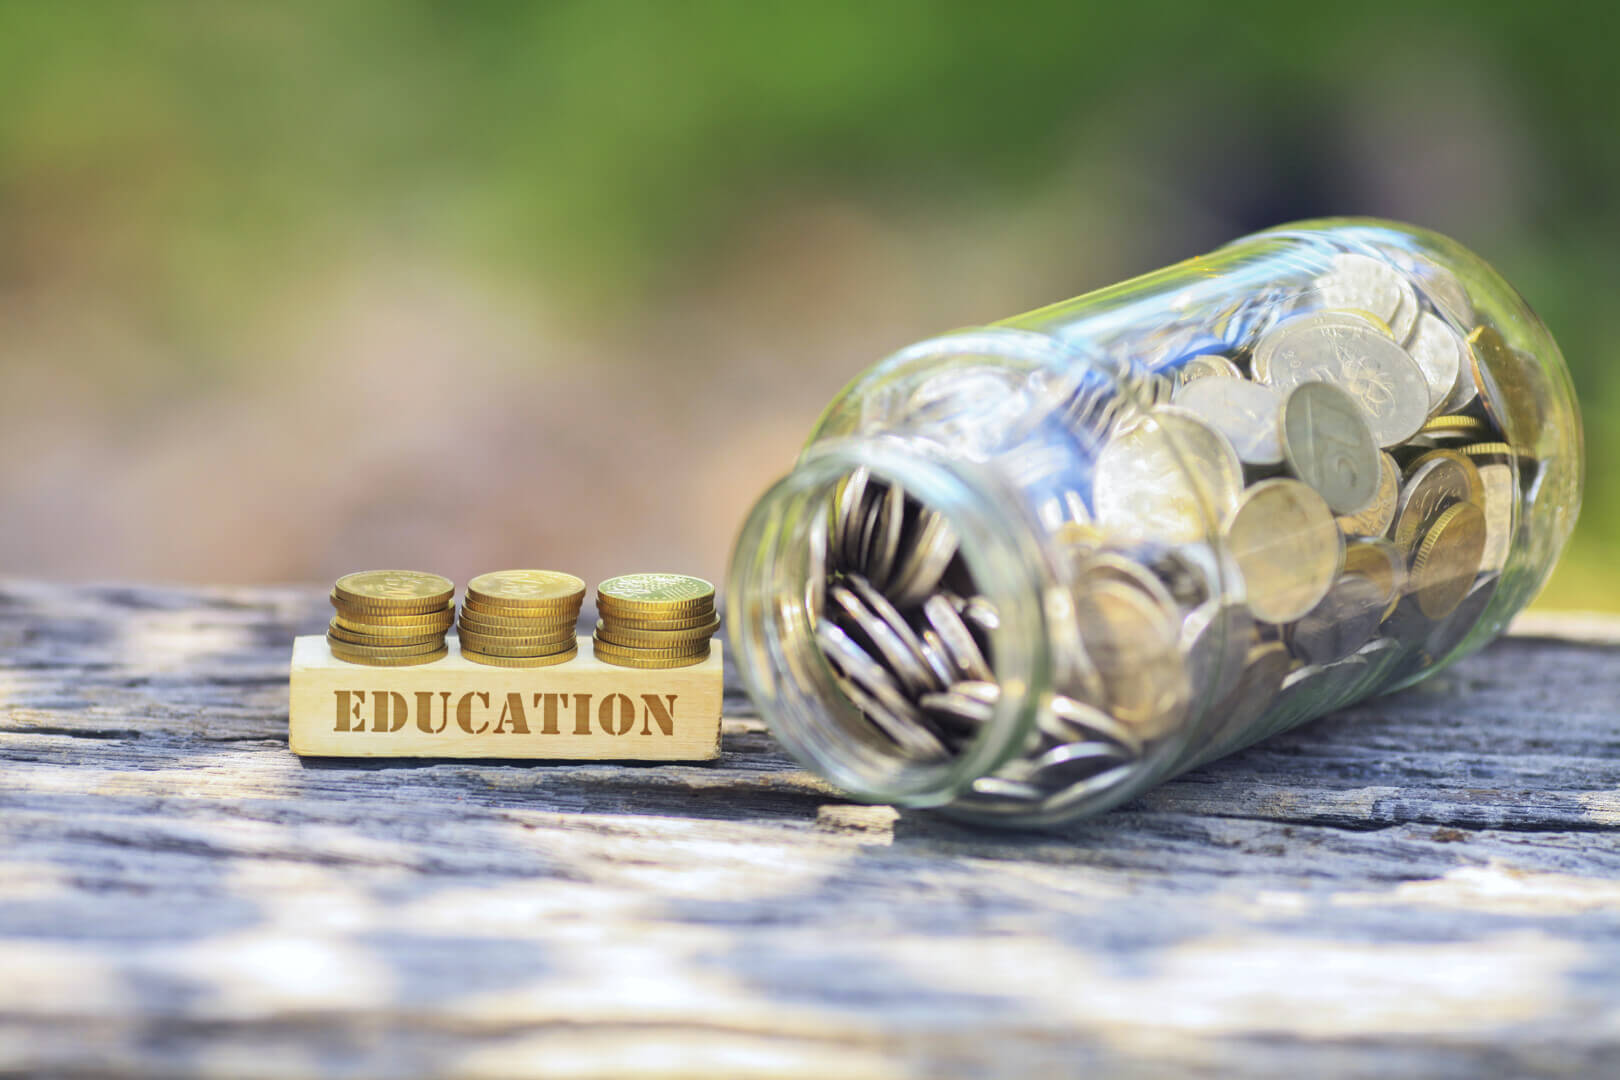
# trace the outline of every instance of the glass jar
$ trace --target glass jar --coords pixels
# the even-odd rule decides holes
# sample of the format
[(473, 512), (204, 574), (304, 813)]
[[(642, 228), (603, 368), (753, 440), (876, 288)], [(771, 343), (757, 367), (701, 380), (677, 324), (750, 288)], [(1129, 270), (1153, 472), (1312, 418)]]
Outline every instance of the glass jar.
[(1490, 641), (1543, 585), (1577, 517), (1582, 481), (1582, 432), (1568, 372), (1548, 330), (1513, 289), (1482, 260), (1447, 238), (1397, 223), (1342, 219), (1300, 223), (1248, 236), (1214, 252), (1060, 304), (911, 345), (857, 377), (824, 412), (795, 468), (760, 500), (742, 528), (729, 574), (728, 625), (741, 678), (779, 741), (800, 761), (855, 797), (1011, 824), (1045, 824), (1101, 812), (1180, 772), (1361, 698), (1406, 686)]

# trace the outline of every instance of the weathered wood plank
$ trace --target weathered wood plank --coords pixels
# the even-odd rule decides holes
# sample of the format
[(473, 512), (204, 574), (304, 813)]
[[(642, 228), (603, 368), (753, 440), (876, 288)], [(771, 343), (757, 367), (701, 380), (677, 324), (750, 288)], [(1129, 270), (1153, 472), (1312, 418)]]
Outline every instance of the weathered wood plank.
[(673, 1075), (883, 1076), (1048, 1074), (1317, 1076), (1603, 1074), (1620, 1056), (1620, 637), (1583, 622), (1570, 642), (1544, 622), (1421, 688), (1317, 722), (1191, 774), (1100, 820), (1032, 836), (985, 833), (933, 816), (849, 804), (781, 756), (729, 679), (721, 758), (711, 763), (634, 765), (298, 760), (285, 748), (288, 649), (294, 633), (317, 632), (325, 617), (321, 590), (186, 590), (0, 583), (0, 1071), (166, 1076)]

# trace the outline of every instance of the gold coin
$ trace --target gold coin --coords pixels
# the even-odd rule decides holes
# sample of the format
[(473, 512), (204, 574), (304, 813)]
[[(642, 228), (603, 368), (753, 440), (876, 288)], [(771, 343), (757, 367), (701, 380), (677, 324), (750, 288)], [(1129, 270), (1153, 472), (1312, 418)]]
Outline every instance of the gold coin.
[(596, 657), (603, 662), (615, 666), (638, 669), (667, 669), (678, 668), (700, 664), (709, 658), (710, 652), (706, 646), (701, 653), (683, 657), (659, 658), (647, 658), (627, 655), (603, 653), (599, 648), (595, 650)]
[(355, 624), (369, 628), (446, 628), (453, 623), (455, 615), (454, 606), (448, 606), (420, 613), (390, 614), (375, 610), (358, 609), (337, 598), (335, 592), (329, 595), (329, 601), (336, 610), (338, 619), (345, 624)]
[(582, 596), (554, 604), (524, 604), (494, 599), (480, 599), (468, 596), (462, 604), (463, 613), (470, 611), (481, 616), (505, 618), (564, 620), (577, 617), (582, 605)]
[(575, 623), (558, 623), (554, 624), (534, 623), (523, 626), (494, 626), (463, 618), (458, 625), (460, 632), (471, 635), (511, 641), (525, 639), (556, 641), (573, 640), (577, 635)]
[(447, 607), (411, 615), (387, 615), (366, 610), (356, 610), (331, 595), (330, 600), (337, 611), (335, 618), (339, 624), (362, 633), (374, 633), (392, 630), (449, 630), (450, 624), (455, 622), (455, 607)]
[(447, 656), (448, 650), (444, 645), (432, 652), (397, 656), (374, 656), (350, 653), (333, 646), (331, 650), (334, 657), (345, 662), (369, 666), (389, 667), (394, 666), (414, 666), (434, 662)]
[(708, 641), (718, 627), (720, 621), (717, 617), (708, 623), (698, 627), (676, 630), (646, 630), (625, 628), (601, 619), (595, 627), (595, 637), (610, 644), (639, 649), (654, 648), (674, 648)]
[(574, 646), (578, 638), (572, 633), (565, 636), (543, 637), (495, 637), (462, 631), (458, 635), (464, 647), (476, 651), (500, 654), (516, 655), (520, 653), (536, 655)]
[(397, 629), (389, 633), (375, 634), (362, 630), (357, 631), (344, 624), (335, 616), (329, 623), (328, 633), (331, 637), (352, 644), (390, 647), (405, 646), (441, 641), (444, 636), (444, 630), (427, 630), (407, 628), (402, 632)]
[(597, 588), (598, 607), (605, 614), (609, 610), (622, 615), (639, 618), (688, 616), (713, 608), (714, 588), (712, 584), (699, 578), (669, 573), (634, 573), (611, 578), (600, 583)]
[(571, 607), (577, 608), (582, 604), (585, 593), (585, 581), (573, 575), (549, 570), (506, 570), (481, 574), (467, 583), (466, 598), (482, 605), (542, 610)]
[(1249, 607), (1255, 618), (1271, 624), (1292, 622), (1312, 610), (1324, 597), (1343, 566), (1344, 536), (1327, 502), (1311, 487), (1295, 479), (1275, 478), (1258, 482), (1248, 489), (1225, 523), (1226, 542), (1242, 575)]
[(381, 657), (415, 655), (433, 651), (444, 644), (437, 636), (433, 641), (407, 645), (370, 645), (351, 642), (333, 637), (329, 631), (327, 637), (328, 643), (335, 655), (340, 650), (346, 653)]
[(428, 612), (445, 606), (453, 596), (455, 587), (450, 580), (439, 575), (417, 571), (399, 570), (377, 570), (352, 573), (338, 579), (333, 590), (338, 599), (355, 609), (393, 613), (413, 613)]
[(1466, 445), (1459, 447), (1458, 451), (1469, 458), (1492, 457), (1510, 458), (1514, 456), (1512, 447), (1504, 442), (1485, 442)]
[(1413, 560), (1411, 573), (1418, 608), (1430, 619), (1440, 619), (1451, 613), (1461, 602), (1473, 585), (1486, 547), (1487, 531), (1484, 511), (1472, 502), (1457, 502), (1442, 511), (1426, 534)]
[(484, 665), (514, 668), (534, 668), (558, 665), (573, 659), (578, 655), (577, 647), (564, 652), (541, 656), (523, 657), (514, 657), (480, 653), (463, 649), (461, 655), (467, 660)]
[(1550, 396), (1546, 373), (1534, 359), (1513, 349), (1495, 328), (1483, 325), (1475, 328), (1466, 338), (1471, 350), (1471, 371), (1486, 411), (1499, 429), (1515, 442), (1528, 447), (1535, 447), (1539, 441), (1541, 425), (1547, 410), (1544, 404)]
[(699, 653), (706, 653), (710, 647), (707, 639), (678, 647), (648, 648), (629, 647), (605, 641), (599, 637), (593, 637), (594, 647), (598, 655), (626, 656), (643, 659), (666, 659), (686, 657)]
[(466, 604), (460, 610), (460, 620), (473, 622), (497, 630), (527, 630), (532, 629), (547, 630), (575, 626), (579, 612), (566, 610), (551, 612), (530, 613), (525, 615), (496, 613)]
[(1436, 416), (1426, 421), (1420, 430), (1420, 434), (1481, 435), (1487, 435), (1490, 431), (1489, 425), (1475, 417), (1461, 414)]
[(601, 610), (602, 620), (612, 626), (629, 630), (658, 631), (684, 630), (709, 625), (718, 627), (720, 618), (717, 612), (711, 609), (687, 616), (664, 618), (631, 618)]
[(1410, 554), (1422, 539), (1426, 528), (1443, 509), (1456, 502), (1483, 504), (1484, 488), (1476, 466), (1469, 458), (1453, 450), (1435, 450), (1424, 454), (1409, 465), (1406, 472), (1394, 529), (1393, 539), (1402, 550)]
[(1380, 451), (1380, 480), (1378, 490), (1371, 504), (1355, 514), (1338, 516), (1337, 520), (1340, 528), (1347, 536), (1363, 536), (1376, 537), (1385, 535), (1394, 521), (1400, 492), (1400, 472), (1394, 458), (1386, 452)]

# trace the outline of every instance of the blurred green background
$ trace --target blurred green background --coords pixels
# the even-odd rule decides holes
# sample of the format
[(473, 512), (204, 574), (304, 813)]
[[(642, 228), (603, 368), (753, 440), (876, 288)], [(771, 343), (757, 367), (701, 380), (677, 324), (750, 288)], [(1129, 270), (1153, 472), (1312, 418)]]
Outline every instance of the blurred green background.
[(1620, 81), (1613, 5), (1166, 5), (425, 3), (330, 0), (325, 3), (4, 3), (0, 21), (0, 572), (42, 577), (230, 581), (321, 580), (363, 565), (415, 565), (461, 578), (502, 565), (550, 565), (594, 578), (651, 564), (719, 576), (741, 514), (790, 459), (821, 407), (856, 370), (925, 333), (1009, 315), (1200, 252), (1252, 229), (1319, 214), (1370, 214), (1414, 221), (1454, 235), (1496, 264), (1550, 323), (1571, 364), (1587, 421), (1589, 482), (1580, 531), (1543, 604), (1620, 609), (1620, 488), (1612, 320), (1620, 283)]

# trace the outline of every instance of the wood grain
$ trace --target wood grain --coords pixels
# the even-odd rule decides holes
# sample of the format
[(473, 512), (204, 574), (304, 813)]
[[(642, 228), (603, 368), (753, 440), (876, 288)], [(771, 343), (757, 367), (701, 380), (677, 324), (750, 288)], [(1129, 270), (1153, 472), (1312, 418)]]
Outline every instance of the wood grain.
[(977, 1076), (1032, 1075), (1342, 1077), (1614, 1074), (1620, 1037), (1620, 636), (1583, 620), (1570, 641), (1546, 618), (1421, 687), (1314, 723), (1190, 774), (1101, 819), (1038, 835), (986, 834), (931, 815), (849, 804), (782, 756), (728, 679), (721, 757), (711, 763), (638, 765), (299, 759), (286, 748), (289, 645), (325, 623), (323, 590), (173, 589), (0, 583), (0, 1072), (130, 1076)]

